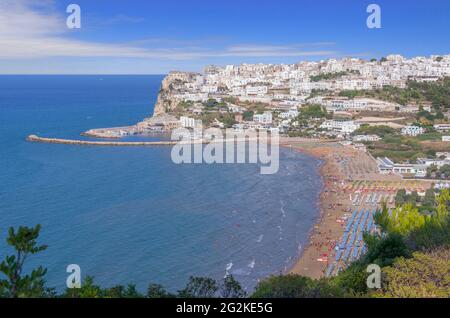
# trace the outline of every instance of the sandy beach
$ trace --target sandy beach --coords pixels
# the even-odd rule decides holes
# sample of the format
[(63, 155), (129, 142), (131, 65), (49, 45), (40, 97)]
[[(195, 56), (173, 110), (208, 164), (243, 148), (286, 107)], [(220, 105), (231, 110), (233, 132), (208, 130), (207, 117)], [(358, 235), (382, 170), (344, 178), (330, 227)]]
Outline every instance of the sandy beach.
[(328, 265), (334, 258), (334, 248), (343, 234), (345, 225), (344, 221), (352, 211), (351, 193), (344, 190), (355, 180), (365, 180), (385, 182), (401, 181), (400, 176), (378, 174), (376, 164), (372, 158), (365, 152), (349, 146), (344, 146), (337, 142), (329, 141), (312, 140), (296, 138), (283, 138), (281, 142), (282, 146), (311, 155), (324, 161), (319, 171), (324, 183), (319, 203), (320, 215), (316, 224), (311, 231), (308, 245), (304, 249), (299, 259), (294, 265), (289, 272), (313, 278), (322, 278)]
[(318, 141), (296, 140), (284, 139), (282, 144), (293, 149), (313, 156), (322, 159), (323, 163), (320, 169), (324, 184), (319, 202), (320, 214), (318, 221), (311, 231), (308, 246), (305, 247), (300, 258), (293, 267), (290, 272), (314, 278), (322, 277), (327, 265), (327, 261), (322, 261), (329, 258), (333, 252), (335, 243), (343, 233), (342, 226), (335, 221), (344, 215), (350, 207), (351, 203), (347, 194), (344, 194), (341, 190), (344, 177), (339, 171), (334, 155), (344, 153), (345, 149), (337, 143), (324, 142)]

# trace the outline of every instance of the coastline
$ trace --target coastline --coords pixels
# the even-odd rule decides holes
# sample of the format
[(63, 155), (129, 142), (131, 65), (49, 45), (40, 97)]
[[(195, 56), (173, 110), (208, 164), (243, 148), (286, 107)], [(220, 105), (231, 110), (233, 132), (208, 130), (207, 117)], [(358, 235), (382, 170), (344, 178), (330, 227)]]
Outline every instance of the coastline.
[(348, 195), (339, 191), (345, 179), (338, 169), (336, 160), (334, 160), (334, 154), (344, 154), (349, 151), (336, 142), (303, 139), (305, 140), (294, 140), (287, 138), (283, 140), (283, 146), (288, 147), (296, 151), (301, 152), (321, 160), (322, 162), (319, 168), (319, 173), (323, 181), (323, 185), (318, 202), (319, 214), (315, 223), (309, 232), (307, 245), (303, 248), (297, 260), (287, 272), (317, 279), (323, 277), (328, 264), (328, 260), (333, 257), (335, 242), (341, 237), (343, 230), (341, 223), (336, 222), (338, 219), (343, 217), (347, 210), (351, 205)]
[(400, 175), (386, 174), (379, 174), (375, 159), (369, 153), (353, 147), (343, 145), (335, 141), (325, 140), (298, 140), (291, 138), (284, 138), (280, 144), (323, 160), (319, 173), (323, 180), (323, 187), (318, 204), (320, 213), (316, 223), (310, 231), (308, 245), (304, 247), (296, 262), (287, 272), (317, 279), (324, 277), (329, 265), (335, 263), (335, 248), (342, 236), (347, 219), (355, 208), (366, 208), (373, 209), (374, 205), (363, 203), (353, 206), (352, 195), (358, 193), (372, 193), (392, 198), (387, 202), (389, 207), (394, 207), (393, 198), (397, 190), (405, 188), (423, 193), (432, 186), (432, 182), (425, 180), (416, 180), (412, 182), (405, 180)]

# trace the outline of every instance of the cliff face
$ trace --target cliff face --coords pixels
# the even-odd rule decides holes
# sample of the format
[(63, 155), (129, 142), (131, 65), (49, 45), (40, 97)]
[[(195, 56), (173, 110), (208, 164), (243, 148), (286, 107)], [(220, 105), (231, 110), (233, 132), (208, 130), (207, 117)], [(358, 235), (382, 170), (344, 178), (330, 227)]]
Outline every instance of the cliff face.
[(164, 79), (162, 83), (154, 110), (153, 116), (157, 116), (165, 114), (170, 112), (177, 107), (179, 101), (175, 95), (181, 94), (185, 91), (184, 84), (191, 81), (200, 74), (195, 73), (181, 72), (170, 72)]

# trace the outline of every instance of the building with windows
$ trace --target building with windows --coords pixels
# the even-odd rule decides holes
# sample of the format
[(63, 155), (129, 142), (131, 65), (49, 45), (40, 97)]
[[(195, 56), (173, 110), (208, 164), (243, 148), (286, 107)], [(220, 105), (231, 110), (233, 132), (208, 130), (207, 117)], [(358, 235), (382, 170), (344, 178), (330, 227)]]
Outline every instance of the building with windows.
[(450, 124), (436, 124), (433, 126), (436, 131), (441, 132), (446, 132), (450, 131)]
[(267, 111), (262, 114), (254, 114), (253, 117), (253, 121), (257, 123), (266, 124), (272, 124), (272, 113), (268, 111)]
[(360, 128), (360, 124), (356, 123), (353, 121), (349, 121), (329, 120), (325, 120), (320, 126), (320, 128), (333, 131), (342, 133), (347, 134), (353, 133), (355, 131)]
[(414, 164), (398, 164), (386, 157), (382, 158), (377, 158), (378, 169), (381, 174), (387, 174), (392, 173), (402, 175), (408, 174), (417, 177), (421, 178), (426, 177), (427, 173), (427, 165), (422, 163)]
[(268, 90), (267, 86), (247, 86), (246, 89), (246, 94), (249, 95), (263, 96), (267, 94)]
[(353, 137), (353, 141), (360, 142), (368, 141), (372, 142), (381, 140), (381, 138), (377, 135), (357, 135)]
[(187, 117), (185, 116), (181, 116), (180, 119), (181, 127), (186, 128), (195, 128), (196, 122), (194, 118)]
[(424, 128), (417, 126), (404, 126), (401, 131), (402, 135), (409, 136), (416, 136), (420, 135), (424, 133)]
[(289, 108), (289, 111), (285, 112), (281, 112), (279, 115), (279, 117), (283, 119), (294, 118), (298, 116), (299, 115), (299, 111), (298, 111), (296, 106)]

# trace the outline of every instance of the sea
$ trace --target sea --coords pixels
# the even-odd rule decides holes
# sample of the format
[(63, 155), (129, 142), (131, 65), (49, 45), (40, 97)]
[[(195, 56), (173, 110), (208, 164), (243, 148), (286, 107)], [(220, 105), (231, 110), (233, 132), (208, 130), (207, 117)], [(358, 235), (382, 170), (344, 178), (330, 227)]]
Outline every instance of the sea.
[[(93, 276), (96, 283), (104, 287), (133, 284), (143, 293), (150, 283), (161, 284), (174, 293), (183, 288), (191, 275), (220, 279), (231, 273), (250, 293), (261, 279), (285, 272), (295, 263), (307, 243), (309, 233), (319, 216), (318, 200), (323, 183), (319, 174), (320, 160), (286, 148), (280, 148), (280, 167), (277, 174), (261, 175), (259, 164), (176, 164), (171, 161), (171, 147), (100, 147), (30, 143), (25, 140), (30, 133), (45, 137), (87, 139), (79, 134), (93, 128), (133, 125), (152, 114), (163, 75), (135, 76), (31, 76), (0, 76), (0, 260), (14, 252), (6, 242), (8, 227), (42, 225), (38, 243), (49, 245), (45, 251), (30, 256), (26, 264), (27, 271), (41, 265), (48, 269), (46, 277), (47, 285), (61, 291), (66, 287), (67, 265), (74, 264), (80, 265), (82, 277)], [(159, 141), (159, 135), (145, 138)]]

